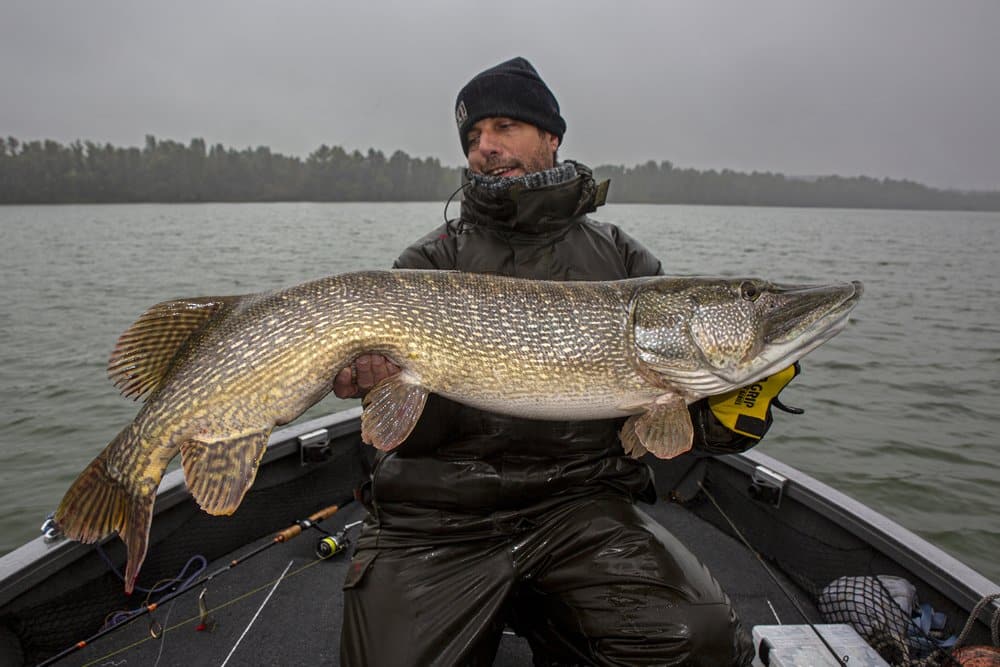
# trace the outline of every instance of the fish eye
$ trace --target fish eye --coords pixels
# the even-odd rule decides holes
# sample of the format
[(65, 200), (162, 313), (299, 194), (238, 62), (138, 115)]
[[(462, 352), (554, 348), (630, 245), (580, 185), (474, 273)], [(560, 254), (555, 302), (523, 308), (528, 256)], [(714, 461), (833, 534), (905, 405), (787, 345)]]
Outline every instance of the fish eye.
[(750, 281), (744, 281), (740, 286), (740, 290), (742, 298), (749, 301), (754, 301), (759, 297), (761, 292), (757, 285)]

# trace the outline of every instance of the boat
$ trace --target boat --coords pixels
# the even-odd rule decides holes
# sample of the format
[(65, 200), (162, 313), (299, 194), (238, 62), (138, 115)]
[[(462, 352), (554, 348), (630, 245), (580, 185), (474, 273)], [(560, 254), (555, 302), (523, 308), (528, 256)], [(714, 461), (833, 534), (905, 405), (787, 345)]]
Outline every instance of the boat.
[[(121, 577), (126, 551), (116, 536), (94, 546), (66, 540), (48, 522), (43, 535), (0, 558), (0, 665), (338, 665), (342, 601), (341, 587), (350, 562), (350, 548), (365, 511), (354, 495), (370, 469), (375, 451), (361, 442), (359, 407), (296, 423), (273, 433), (253, 487), (233, 517), (212, 517), (201, 511), (187, 492), (180, 469), (167, 473), (157, 495), (149, 549), (137, 586), (157, 591), (125, 597)], [(654, 470), (659, 501), (642, 507), (697, 553), (726, 590), (745, 625), (753, 630), (758, 665), (914, 664), (922, 655), (948, 656), (948, 637), (966, 646), (995, 647), (1000, 607), (1000, 586), (881, 514), (764, 453), (754, 450), (742, 454), (703, 458), (687, 455), (671, 460), (646, 459)], [(938, 621), (932, 626), (919, 623), (924, 616), (904, 618), (902, 627), (892, 626), (901, 608), (888, 609), (884, 603), (893, 581), (909, 583), (922, 610)], [(524, 639), (506, 631), (494, 664), (502, 666), (531, 664), (530, 649)]]

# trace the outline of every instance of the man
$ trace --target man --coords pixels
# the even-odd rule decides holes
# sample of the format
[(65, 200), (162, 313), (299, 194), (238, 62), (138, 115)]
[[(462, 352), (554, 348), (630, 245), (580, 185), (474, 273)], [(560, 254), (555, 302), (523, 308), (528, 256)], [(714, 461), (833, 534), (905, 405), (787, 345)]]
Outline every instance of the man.
[[(491, 665), (504, 627), (510, 625), (530, 642), (536, 664), (671, 664), (722, 665), (747, 663), (752, 656), (749, 641), (719, 585), (688, 550), (633, 503), (655, 499), (649, 467), (625, 455), (618, 438), (621, 420), (570, 422), (532, 421), (483, 412), (432, 395), (416, 428), (403, 446), (377, 456), (365, 500), (369, 512), (346, 583), (341, 656), (343, 665)], [(566, 127), (554, 96), (528, 61), (517, 57), (478, 74), (460, 91), (455, 108), (459, 135), (468, 162), (467, 181), (460, 216), (403, 251), (395, 268), (457, 270), (539, 279), (610, 280), (661, 274), (661, 264), (648, 250), (614, 226), (587, 218), (604, 200), (605, 189), (595, 183), (587, 166), (556, 158)], [(691, 406), (696, 450), (711, 453), (742, 451), (757, 441), (722, 427), (704, 401)], [(389, 359), (367, 354), (336, 376), (335, 393), (342, 397), (359, 396), (399, 368)]]

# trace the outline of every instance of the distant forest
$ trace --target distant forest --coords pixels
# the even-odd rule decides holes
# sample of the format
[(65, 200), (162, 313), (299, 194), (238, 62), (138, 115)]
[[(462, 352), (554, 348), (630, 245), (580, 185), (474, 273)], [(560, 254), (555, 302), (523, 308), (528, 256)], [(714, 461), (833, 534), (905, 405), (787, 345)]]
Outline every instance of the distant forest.
[[(280, 155), (263, 146), (238, 150), (218, 144), (208, 147), (203, 139), (192, 139), (188, 145), (147, 135), (143, 148), (75, 141), (67, 146), (51, 140), (22, 142), (14, 138), (0, 139), (0, 204), (47, 203), (335, 201), (438, 201), (447, 198), (461, 184), (461, 168), (443, 166), (437, 158), (414, 158), (399, 150), (389, 156), (370, 148), (367, 153), (322, 145), (304, 159)], [(597, 179), (612, 179), (609, 201), (620, 203), (650, 203), (1000, 211), (1000, 191), (976, 192), (936, 189), (912, 181), (838, 176), (798, 178), (772, 173), (681, 169), (666, 161), (633, 166), (596, 166)]]

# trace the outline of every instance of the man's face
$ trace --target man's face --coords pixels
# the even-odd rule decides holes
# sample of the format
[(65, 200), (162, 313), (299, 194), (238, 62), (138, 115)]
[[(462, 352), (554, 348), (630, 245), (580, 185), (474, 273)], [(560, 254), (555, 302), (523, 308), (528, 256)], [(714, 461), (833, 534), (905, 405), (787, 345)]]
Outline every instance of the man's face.
[(485, 118), (473, 125), (468, 134), (468, 165), (471, 171), (493, 176), (516, 177), (554, 167), (554, 155), (559, 143), (556, 136), (525, 122), (503, 117)]

